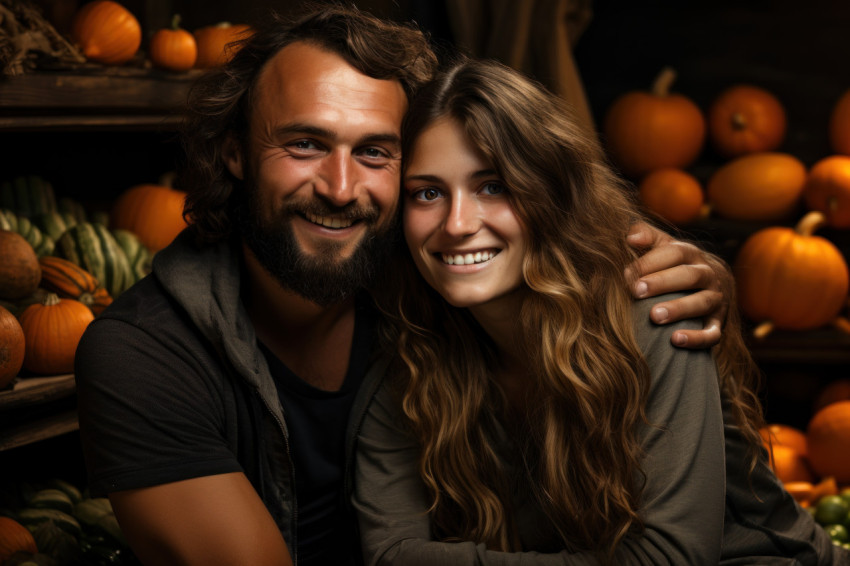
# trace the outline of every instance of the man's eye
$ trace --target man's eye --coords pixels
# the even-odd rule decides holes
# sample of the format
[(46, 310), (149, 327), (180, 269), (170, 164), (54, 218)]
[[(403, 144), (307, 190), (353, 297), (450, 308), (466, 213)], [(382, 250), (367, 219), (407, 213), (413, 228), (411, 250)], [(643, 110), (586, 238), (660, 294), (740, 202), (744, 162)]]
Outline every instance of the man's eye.
[(317, 147), (315, 143), (310, 140), (298, 140), (292, 144), (296, 149), (307, 150), (314, 149)]
[(384, 158), (388, 157), (387, 152), (379, 148), (375, 147), (371, 147), (363, 150), (363, 155), (370, 158)]

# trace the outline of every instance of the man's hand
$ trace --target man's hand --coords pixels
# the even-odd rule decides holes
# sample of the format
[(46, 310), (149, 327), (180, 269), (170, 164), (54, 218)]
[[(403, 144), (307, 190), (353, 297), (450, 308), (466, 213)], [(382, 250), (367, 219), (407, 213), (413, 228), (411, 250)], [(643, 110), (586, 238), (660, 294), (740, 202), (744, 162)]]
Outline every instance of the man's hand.
[(627, 240), (635, 249), (647, 251), (627, 269), (637, 276), (633, 293), (636, 298), (647, 298), (671, 292), (697, 290), (693, 294), (671, 301), (657, 303), (651, 310), (651, 319), (659, 325), (690, 318), (704, 318), (703, 330), (681, 330), (673, 333), (671, 342), (676, 346), (694, 349), (708, 348), (720, 342), (722, 325), (728, 311), (733, 281), (732, 274), (722, 260), (692, 244), (676, 240), (666, 233), (645, 223), (636, 223), (630, 231)]

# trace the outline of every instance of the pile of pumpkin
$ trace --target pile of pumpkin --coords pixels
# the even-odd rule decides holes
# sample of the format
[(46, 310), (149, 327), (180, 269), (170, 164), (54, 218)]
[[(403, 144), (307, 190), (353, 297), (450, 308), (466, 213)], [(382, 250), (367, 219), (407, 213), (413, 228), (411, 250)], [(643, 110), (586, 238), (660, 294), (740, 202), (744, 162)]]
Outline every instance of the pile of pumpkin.
[[(232, 56), (233, 50), (231, 44), (250, 35), (251, 29), (248, 25), (223, 22), (217, 25), (198, 28), (192, 33), (180, 27), (180, 15), (174, 15), (170, 27), (157, 30), (149, 39), (148, 56), (154, 66), (168, 71), (183, 72), (193, 69), (204, 69), (220, 65)], [(74, 14), (71, 24), (71, 38), (88, 60), (107, 65), (123, 65), (139, 54), (143, 36), (141, 26), (135, 15), (121, 4), (111, 0), (97, 0), (85, 4)]]
[(770, 465), (785, 488), (801, 506), (809, 510), (815, 519), (827, 532), (835, 544), (850, 547), (850, 444), (850, 379), (839, 379), (831, 382), (820, 391), (815, 400), (813, 410), (814, 414), (804, 430), (785, 424), (776, 423), (765, 426), (760, 432), (770, 458)]
[(91, 497), (69, 482), (58, 477), (38, 482), (9, 482), (0, 488), (0, 564), (7, 566), (37, 565), (42, 566), (56, 566), (139, 565), (138, 561), (128, 547), (108, 499)]
[[(710, 214), (763, 227), (751, 234), (739, 249), (733, 265), (741, 310), (747, 318), (758, 324), (755, 335), (762, 338), (774, 328), (806, 330), (832, 325), (848, 332), (850, 325), (842, 313), (848, 304), (848, 264), (841, 251), (830, 241), (813, 233), (823, 227), (840, 230), (850, 229), (850, 89), (835, 103), (828, 128), (832, 152), (808, 168), (795, 156), (778, 150), (785, 139), (787, 122), (784, 106), (774, 93), (753, 84), (735, 84), (717, 94), (705, 114), (689, 96), (671, 91), (676, 72), (664, 68), (650, 91), (631, 91), (620, 95), (606, 112), (602, 140), (619, 170), (637, 184), (639, 196), (647, 209), (674, 225), (684, 226)], [(708, 141), (724, 160), (709, 176), (704, 186), (688, 169), (700, 156)]]
[(152, 256), (171, 241), (186, 225), (182, 215), (185, 193), (162, 184), (137, 185), (123, 192), (108, 212), (90, 213), (79, 202), (67, 197), (57, 199), (51, 184), (39, 176), (29, 174), (0, 183), (0, 293), (0, 390), (10, 385), (22, 370), (31, 375), (54, 375), (72, 373), (76, 346), (88, 324), (119, 295), (149, 272)]

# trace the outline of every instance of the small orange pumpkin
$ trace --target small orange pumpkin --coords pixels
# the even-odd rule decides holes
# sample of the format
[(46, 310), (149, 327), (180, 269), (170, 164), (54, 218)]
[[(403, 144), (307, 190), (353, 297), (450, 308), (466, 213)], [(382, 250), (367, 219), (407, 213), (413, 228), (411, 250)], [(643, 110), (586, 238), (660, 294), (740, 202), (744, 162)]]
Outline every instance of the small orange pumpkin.
[(846, 155), (850, 155), (850, 88), (837, 99), (829, 118), (829, 139), (832, 150), (836, 153)]
[(0, 563), (4, 562), (19, 552), (31, 554), (36, 554), (38, 551), (33, 535), (27, 528), (13, 519), (5, 516), (0, 516)]
[(119, 196), (110, 214), (110, 228), (121, 229), (132, 231), (153, 254), (169, 244), (187, 225), (183, 215), (186, 193), (163, 185), (151, 184), (142, 184), (130, 188)]
[(850, 156), (836, 155), (824, 158), (813, 165), (810, 170), (803, 192), (803, 196), (807, 206), (812, 210), (820, 211), (825, 215), (829, 226), (840, 229), (850, 228)]
[(709, 136), (716, 150), (725, 157), (735, 157), (750, 153), (776, 150), (784, 140), (787, 122), (785, 109), (777, 97), (767, 90), (756, 86), (743, 84), (730, 87), (719, 94), (711, 104), (708, 114), (708, 126)]
[(151, 38), (149, 47), (150, 59), (155, 66), (163, 69), (180, 72), (189, 70), (194, 67), (197, 57), (197, 44), (194, 36), (186, 30), (179, 27), (180, 21), (180, 15), (175, 15), (172, 20), (171, 27), (158, 30)]
[(647, 208), (673, 224), (684, 225), (696, 220), (701, 214), (704, 198), (702, 186), (694, 176), (682, 170), (673, 168), (666, 168), (652, 171), (642, 179), (638, 187), (640, 199)]
[(797, 157), (786, 153), (772, 152), (761, 152), (744, 155), (733, 160), (716, 170), (707, 182), (707, 198), (712, 211), (725, 218), (746, 221), (776, 221), (785, 219), (798, 209), (802, 199), (802, 193), (807, 177), (806, 167)]
[(72, 373), (74, 368), (74, 359), (77, 346), (87, 326), (94, 318), (92, 311), (84, 304), (73, 299), (60, 298), (54, 293), (48, 293), (43, 302), (31, 305), (18, 317), (26, 339), (26, 349), (23, 367), (32, 373), (49, 375)]
[(17, 318), (6, 308), (0, 306), (0, 389), (4, 388), (12, 382), (22, 367), (25, 351), (25, 339), (23, 331)]
[(238, 49), (238, 44), (231, 45), (232, 43), (245, 39), (250, 36), (253, 30), (248, 24), (232, 24), (228, 22), (222, 22), (216, 25), (203, 27), (195, 30), (194, 34), (197, 45), (198, 53), (195, 67), (202, 69), (220, 66), (226, 63)]
[(656, 79), (651, 92), (634, 91), (625, 93), (616, 99), (606, 114), (604, 125), (605, 142), (615, 162), (626, 176), (639, 178), (653, 170), (667, 167), (684, 168), (693, 163), (700, 153), (704, 143), (706, 132), (705, 118), (697, 105), (684, 95), (669, 92), (676, 75), (671, 68), (665, 68)]
[(838, 401), (823, 408), (814, 415), (807, 426), (807, 439), (809, 450), (809, 460), (814, 471), (822, 477), (833, 476), (839, 485), (850, 484), (850, 452), (847, 448), (850, 443), (850, 401)]
[(95, 0), (82, 6), (76, 13), (72, 23), (72, 38), (79, 46), (87, 59), (109, 65), (120, 65), (132, 59), (141, 45), (142, 32), (139, 22), (133, 14), (120, 4), (111, 0)]
[(805, 330), (817, 328), (832, 322), (840, 313), (847, 299), (850, 278), (847, 265), (840, 251), (829, 241), (812, 233), (825, 224), (825, 217), (820, 212), (809, 212), (794, 228), (772, 227), (760, 230), (749, 237), (739, 251), (733, 267), (741, 310), (749, 319), (762, 324), (756, 330), (756, 337), (765, 336), (773, 327), (794, 330)]

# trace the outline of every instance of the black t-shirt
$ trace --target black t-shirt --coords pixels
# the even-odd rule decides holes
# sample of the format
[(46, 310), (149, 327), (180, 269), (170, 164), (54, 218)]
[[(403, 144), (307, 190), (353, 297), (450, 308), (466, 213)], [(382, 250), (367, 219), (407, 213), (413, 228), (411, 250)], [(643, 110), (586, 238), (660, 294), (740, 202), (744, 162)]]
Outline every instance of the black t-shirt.
[(352, 404), (369, 365), (375, 324), (375, 313), (368, 301), (358, 300), (354, 335), (347, 373), (342, 387), (337, 391), (326, 391), (315, 388), (298, 377), (261, 343), (260, 347), (267, 360), (271, 374), (276, 383), (287, 424), (295, 478), (297, 502), (297, 549), (299, 565), (354, 565), (360, 562), (359, 542), (356, 537), (355, 519), (344, 498), (345, 448), (346, 431)]

